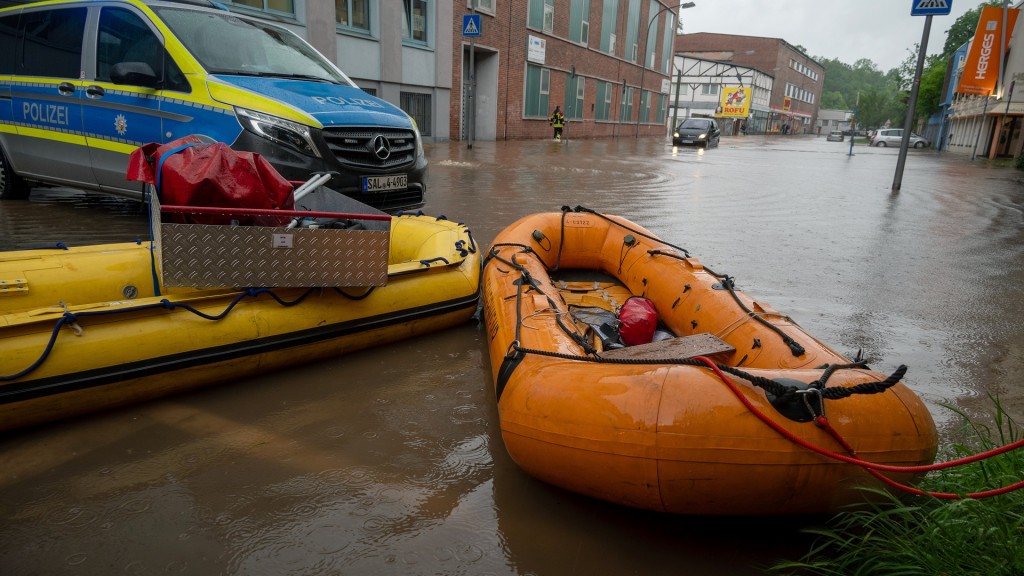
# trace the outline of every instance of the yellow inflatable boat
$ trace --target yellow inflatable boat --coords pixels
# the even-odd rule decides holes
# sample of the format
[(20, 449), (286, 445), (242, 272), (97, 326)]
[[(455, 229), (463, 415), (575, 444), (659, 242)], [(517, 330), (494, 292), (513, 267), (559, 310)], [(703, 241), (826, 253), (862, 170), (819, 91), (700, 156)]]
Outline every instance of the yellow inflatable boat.
[(0, 253), (0, 429), (17, 428), (275, 370), (446, 328), (467, 321), (478, 307), (480, 259), (469, 231), (463, 225), (430, 216), (400, 215), (391, 220), (386, 285), (373, 287), (222, 289), (160, 289), (154, 280), (149, 243), (103, 245), (64, 249), (30, 250)]
[[(931, 464), (937, 451), (937, 434), (931, 415), (920, 399), (900, 381), (904, 368), (889, 376), (872, 371), (859, 359), (850, 360), (827, 347), (772, 307), (736, 289), (731, 278), (714, 273), (695, 258), (626, 219), (577, 208), (525, 217), (499, 234), (484, 259), (483, 294), (487, 336), (503, 440), (511, 457), (532, 476), (569, 490), (624, 505), (679, 514), (729, 515), (826, 513), (864, 497), (855, 487), (879, 482), (852, 459), (896, 466)], [(613, 336), (621, 317), (613, 316), (635, 295), (654, 303), (661, 336), (646, 343), (623, 347)], [(897, 480), (910, 481), (914, 474), (890, 471)]]

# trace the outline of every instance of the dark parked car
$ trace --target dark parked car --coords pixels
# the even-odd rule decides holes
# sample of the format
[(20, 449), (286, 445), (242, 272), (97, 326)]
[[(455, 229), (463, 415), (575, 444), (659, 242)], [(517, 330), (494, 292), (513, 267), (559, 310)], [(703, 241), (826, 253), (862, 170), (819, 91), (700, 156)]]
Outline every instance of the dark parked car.
[(720, 138), (720, 130), (715, 120), (708, 118), (688, 118), (681, 122), (674, 131), (672, 141), (674, 145), (689, 145), (702, 146), (706, 148), (718, 145)]

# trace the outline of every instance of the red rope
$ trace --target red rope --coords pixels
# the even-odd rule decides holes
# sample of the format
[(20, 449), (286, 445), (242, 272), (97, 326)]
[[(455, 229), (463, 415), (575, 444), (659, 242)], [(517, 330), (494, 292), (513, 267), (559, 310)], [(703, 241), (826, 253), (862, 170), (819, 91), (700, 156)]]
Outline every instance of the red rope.
[(928, 465), (914, 466), (898, 466), (875, 463), (864, 460), (858, 456), (853, 448), (828, 422), (823, 416), (818, 416), (816, 420), (851, 456), (846, 456), (814, 445), (796, 436), (774, 421), (759, 409), (743, 394), (735, 383), (722, 372), (714, 362), (705, 357), (696, 357), (695, 359), (707, 365), (730, 389), (734, 393), (744, 406), (763, 422), (785, 438), (804, 448), (829, 458), (859, 466), (880, 480), (889, 485), (917, 495), (926, 495), (941, 499), (984, 498), (1004, 494), (1024, 487), (1024, 480), (1004, 487), (963, 495), (923, 491), (883, 476), (879, 471), (906, 473), (916, 473), (934, 471), (979, 461), (993, 456), (1024, 447), (1024, 438), (1001, 447), (960, 459)]

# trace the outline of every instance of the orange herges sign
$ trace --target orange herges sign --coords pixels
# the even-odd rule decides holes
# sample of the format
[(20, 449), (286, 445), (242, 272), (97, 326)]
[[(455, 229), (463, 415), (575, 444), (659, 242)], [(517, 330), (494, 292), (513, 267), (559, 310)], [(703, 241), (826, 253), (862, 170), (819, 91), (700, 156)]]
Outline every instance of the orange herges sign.
[[(957, 88), (958, 93), (981, 95), (991, 94), (996, 85), (999, 66), (999, 55), (997, 48), (1001, 34), (1002, 20), (1002, 8), (997, 6), (984, 6), (982, 11), (963, 72)], [(1018, 9), (1007, 9), (1007, 22), (1006, 45), (1010, 42), (1019, 11)]]

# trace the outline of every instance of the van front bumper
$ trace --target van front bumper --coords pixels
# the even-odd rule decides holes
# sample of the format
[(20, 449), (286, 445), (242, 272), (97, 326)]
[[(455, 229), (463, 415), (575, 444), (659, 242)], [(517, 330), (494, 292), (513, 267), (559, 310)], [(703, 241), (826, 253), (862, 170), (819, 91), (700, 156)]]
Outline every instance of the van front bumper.
[[(302, 182), (308, 180), (315, 172), (332, 172), (337, 173), (325, 186), (377, 209), (388, 212), (421, 208), (425, 204), (427, 160), (421, 155), (414, 155), (410, 162), (383, 168), (364, 166), (354, 167), (351, 162), (342, 163), (336, 156), (323, 154), (321, 158), (305, 155), (289, 147), (273, 142), (247, 131), (243, 131), (231, 147), (236, 150), (253, 152), (265, 157), (286, 180)], [(408, 179), (407, 187), (403, 190), (363, 192), (363, 177), (391, 176), (404, 173)], [(320, 151), (337, 149), (329, 145), (319, 133), (316, 139)]]

